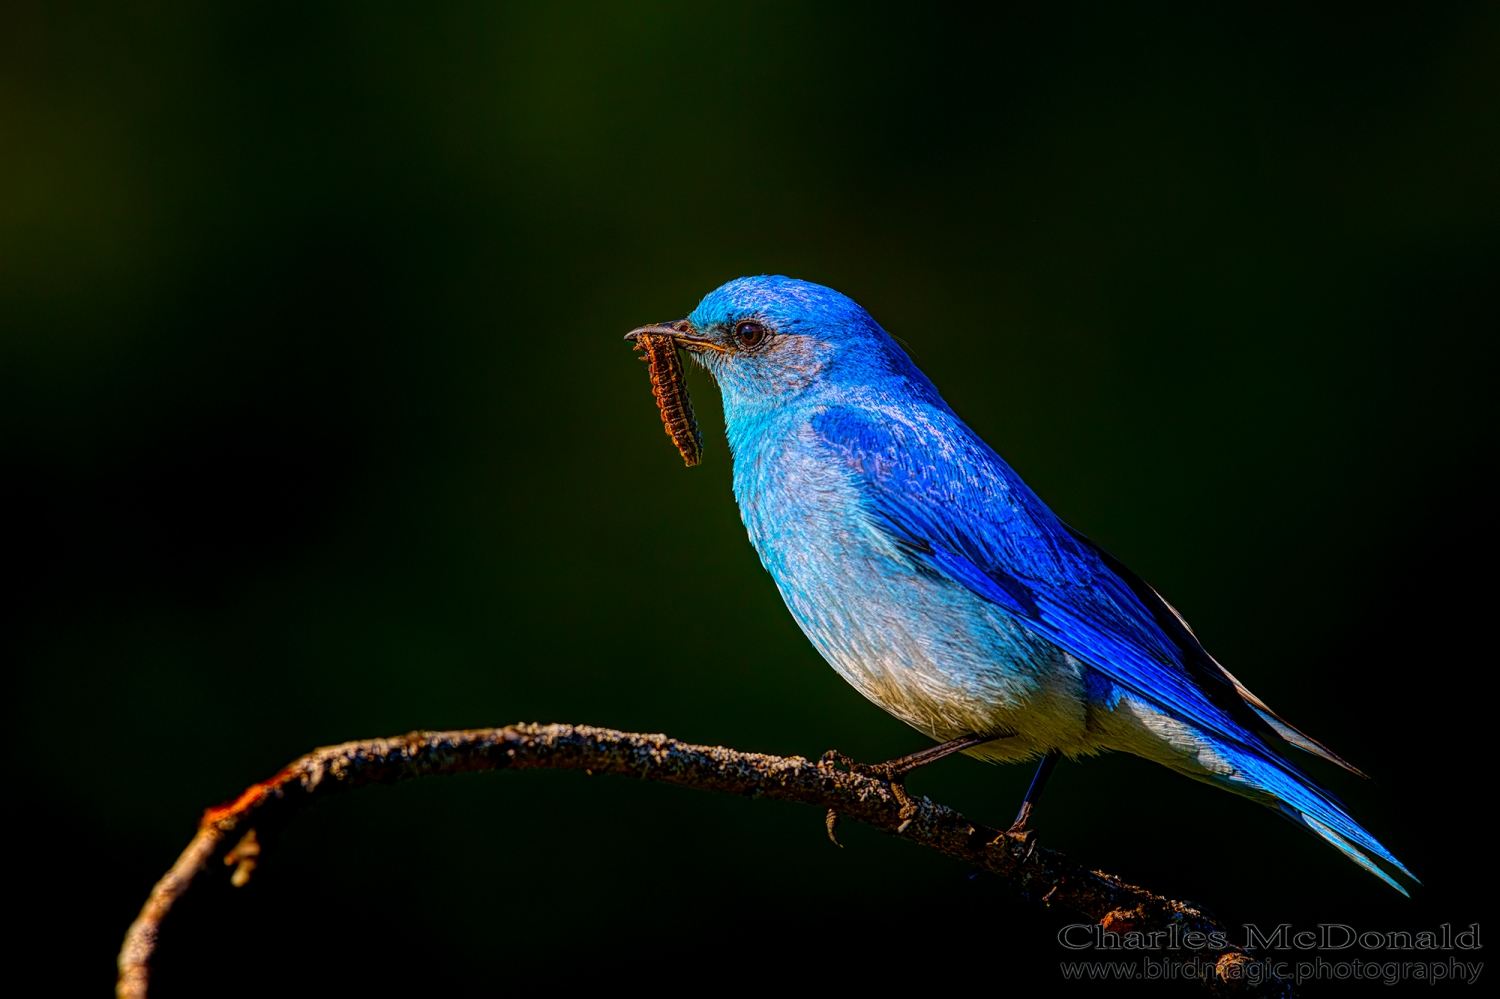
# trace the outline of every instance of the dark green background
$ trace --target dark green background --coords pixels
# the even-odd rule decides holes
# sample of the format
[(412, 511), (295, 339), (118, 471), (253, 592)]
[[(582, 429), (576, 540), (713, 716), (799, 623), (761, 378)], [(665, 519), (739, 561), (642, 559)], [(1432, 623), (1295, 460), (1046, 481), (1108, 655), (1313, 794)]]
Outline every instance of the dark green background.
[[(1129, 562), (1182, 609), (1220, 659), (1273, 705), (1376, 777), (1367, 784), (1310, 764), (1428, 884), (1410, 903), (1267, 811), (1126, 757), (1062, 764), (1040, 815), (1043, 842), (1241, 922), (1416, 930), (1482, 918), (1476, 875), (1489, 717), (1489, 421), (1500, 243), (1500, 24), (1496, 5), (1013, 7), (979, 16), (926, 4), (82, 5), (8, 2), (0, 15), (0, 434), (11, 908), (35, 907), (14, 961), (47, 969), (56, 992), (107, 993), (120, 934), (200, 813), (313, 746), (410, 729), (580, 721), (762, 751), (884, 759), (926, 743), (838, 680), (792, 623), (738, 523), (715, 389), (690, 375), (708, 447), (703, 466), (686, 471), (663, 434), (625, 329), (685, 314), (704, 292), (741, 273), (782, 272), (840, 288), (899, 336), (959, 412), (1067, 519)], [(569, 773), (436, 779), (325, 802), (287, 829), (247, 890), (203, 890), (168, 928), (158, 995), (291, 992), (502, 991), (517, 983), (812, 984), (832, 967), (779, 965), (790, 941), (847, 947), (881, 977), (916, 970), (944, 988), (1058, 988), (1057, 912), (1024, 905), (960, 865), (855, 827), (835, 850), (816, 811)], [(1008, 821), (1030, 772), (957, 758), (915, 776), (912, 787), (994, 824)]]

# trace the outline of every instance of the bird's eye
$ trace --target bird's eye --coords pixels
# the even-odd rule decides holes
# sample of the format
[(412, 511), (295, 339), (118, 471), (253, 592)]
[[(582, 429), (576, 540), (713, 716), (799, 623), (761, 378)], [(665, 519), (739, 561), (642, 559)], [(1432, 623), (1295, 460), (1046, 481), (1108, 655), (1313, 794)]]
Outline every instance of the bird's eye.
[(746, 320), (737, 324), (735, 328), (735, 336), (742, 347), (752, 348), (758, 345), (765, 337), (767, 330), (761, 323), (751, 320)]

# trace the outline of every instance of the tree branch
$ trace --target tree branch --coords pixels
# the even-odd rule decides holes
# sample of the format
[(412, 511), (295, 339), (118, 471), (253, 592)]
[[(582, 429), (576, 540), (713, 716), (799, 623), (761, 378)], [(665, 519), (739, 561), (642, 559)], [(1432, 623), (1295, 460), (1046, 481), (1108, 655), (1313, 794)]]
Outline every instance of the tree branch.
[(150, 972), (163, 921), (174, 904), (217, 857), (233, 868), (232, 883), (246, 883), (261, 851), (254, 830), (280, 824), (295, 811), (320, 797), (374, 783), (392, 783), (414, 777), (500, 769), (566, 769), (623, 774), (711, 791), (796, 801), (828, 809), (829, 836), (841, 815), (969, 863), (1005, 879), (1021, 896), (1067, 907), (1116, 934), (1167, 932), (1179, 946), (1152, 952), (1198, 972), (1200, 982), (1215, 994), (1292, 996), (1290, 986), (1271, 975), (1268, 967), (1231, 944), (1191, 949), (1193, 932), (1228, 940), (1228, 928), (1193, 904), (1167, 899), (1103, 873), (1085, 869), (1029, 839), (1018, 841), (924, 798), (916, 801), (916, 814), (904, 819), (888, 783), (796, 757), (787, 758), (684, 743), (665, 737), (581, 726), (521, 724), (498, 729), (413, 733), (322, 748), (300, 758), (267, 781), (250, 786), (236, 801), (205, 811), (196, 836), (157, 884), (125, 937), (118, 961), (118, 999), (146, 999)]

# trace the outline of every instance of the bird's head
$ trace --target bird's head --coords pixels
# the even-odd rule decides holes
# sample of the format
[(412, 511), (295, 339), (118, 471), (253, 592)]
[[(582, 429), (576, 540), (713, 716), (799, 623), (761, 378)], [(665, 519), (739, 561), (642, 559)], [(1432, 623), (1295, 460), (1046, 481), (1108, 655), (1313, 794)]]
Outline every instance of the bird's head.
[(827, 287), (782, 276), (756, 276), (736, 279), (707, 294), (686, 320), (642, 327), (626, 335), (629, 339), (642, 332), (667, 334), (711, 373), (723, 393), (726, 413), (784, 404), (815, 389), (863, 387), (893, 377), (914, 381), (919, 391), (931, 390), (930, 383), (918, 372), (900, 348), (863, 308), (846, 296)]

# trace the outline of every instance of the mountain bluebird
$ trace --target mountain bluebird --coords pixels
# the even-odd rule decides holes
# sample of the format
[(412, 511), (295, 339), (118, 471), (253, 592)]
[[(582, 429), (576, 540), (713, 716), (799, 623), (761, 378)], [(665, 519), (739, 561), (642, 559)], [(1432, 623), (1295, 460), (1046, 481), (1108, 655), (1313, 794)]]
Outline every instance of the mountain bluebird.
[(886, 776), (903, 802), (900, 777), (913, 767), (956, 751), (994, 761), (1043, 760), (1011, 832), (1023, 834), (1037, 796), (1060, 753), (1075, 758), (1108, 750), (1129, 752), (1266, 805), (1323, 839), (1377, 877), (1406, 893), (1379, 862), (1411, 878), (1406, 868), (1283, 753), (1288, 744), (1354, 770), (1319, 743), (1287, 724), (1208, 654), (1180, 614), (1143, 580), (1052, 512), (1002, 459), (959, 418), (891, 337), (856, 302), (826, 287), (775, 275), (737, 279), (708, 294), (687, 319), (633, 330), (669, 336), (712, 375), (721, 391), (733, 467), (733, 490), (752, 543), (799, 626), (832, 667), (866, 698), (942, 745), (866, 771)]

